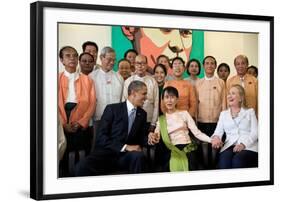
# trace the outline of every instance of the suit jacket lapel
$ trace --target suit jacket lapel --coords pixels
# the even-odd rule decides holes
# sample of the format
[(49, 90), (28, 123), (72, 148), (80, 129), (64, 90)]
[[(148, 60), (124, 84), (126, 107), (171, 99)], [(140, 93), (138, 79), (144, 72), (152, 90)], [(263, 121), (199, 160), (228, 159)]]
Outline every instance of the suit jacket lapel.
[(126, 102), (123, 102), (122, 109), (123, 114), (122, 112), (123, 122), (123, 128), (124, 132), (122, 132), (126, 134), (126, 135), (128, 134), (127, 130), (128, 132), (128, 113), (127, 106)]

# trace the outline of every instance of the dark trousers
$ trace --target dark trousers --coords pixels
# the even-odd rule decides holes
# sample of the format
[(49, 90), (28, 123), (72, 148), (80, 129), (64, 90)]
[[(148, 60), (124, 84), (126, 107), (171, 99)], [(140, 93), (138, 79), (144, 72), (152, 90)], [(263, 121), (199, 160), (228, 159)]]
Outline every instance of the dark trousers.
[(112, 173), (118, 171), (125, 171), (128, 173), (143, 173), (144, 169), (145, 158), (143, 152), (139, 152), (135, 151), (131, 152), (121, 152), (117, 153), (112, 151), (108, 149), (97, 148), (77, 165), (75, 171), (75, 176), (86, 176), (103, 175)]
[[(74, 176), (74, 170), (75, 164), (85, 157), (87, 155), (88, 155), (91, 149), (92, 135), (91, 130), (92, 129), (89, 128), (85, 129), (79, 129), (74, 133), (70, 133), (66, 131), (64, 131), (65, 137), (66, 137), (67, 147), (63, 158), (60, 162), (59, 169), (59, 176), (62, 177), (67, 177)], [(76, 103), (66, 103), (65, 105), (65, 109), (67, 117), (67, 122), (69, 122), (69, 118), (72, 110), (76, 107)]]
[[(217, 150), (213, 149), (211, 145), (212, 144), (205, 143), (201, 143), (201, 150), (199, 147), (199, 152), (202, 152), (201, 155), (200, 161), (203, 162), (204, 169), (212, 169), (216, 168), (217, 156)], [(198, 122), (198, 129), (210, 137), (212, 136), (216, 128), (217, 123), (206, 123)]]
[(220, 169), (239, 168), (244, 168), (257, 167), (258, 165), (258, 153), (256, 152), (251, 151), (247, 150), (243, 150), (240, 152), (233, 152), (234, 145), (233, 147), (230, 147), (219, 154), (218, 164), (218, 168)]
[(91, 152), (93, 152), (96, 144), (96, 139), (100, 125), (101, 121), (100, 120), (96, 120), (94, 121), (93, 122), (93, 126), (92, 131), (93, 135), (92, 142)]

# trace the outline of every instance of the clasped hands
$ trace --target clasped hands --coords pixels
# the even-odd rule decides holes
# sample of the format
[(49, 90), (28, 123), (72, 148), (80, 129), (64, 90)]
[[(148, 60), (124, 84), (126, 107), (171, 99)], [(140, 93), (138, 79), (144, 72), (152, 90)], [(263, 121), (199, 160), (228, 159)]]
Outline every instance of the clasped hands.
[(66, 132), (73, 133), (77, 132), (78, 128), (79, 129), (83, 127), (77, 122), (73, 123), (68, 123), (63, 125), (65, 126), (63, 126), (66, 131)]
[(218, 136), (214, 136), (212, 137), (211, 138), (211, 143), (213, 148), (216, 149), (220, 149), (218, 148), (222, 147), (223, 143), (219, 137)]
[(148, 136), (148, 144), (150, 145), (154, 145), (158, 143), (159, 143), (160, 139), (160, 135), (161, 134), (157, 133), (150, 132)]

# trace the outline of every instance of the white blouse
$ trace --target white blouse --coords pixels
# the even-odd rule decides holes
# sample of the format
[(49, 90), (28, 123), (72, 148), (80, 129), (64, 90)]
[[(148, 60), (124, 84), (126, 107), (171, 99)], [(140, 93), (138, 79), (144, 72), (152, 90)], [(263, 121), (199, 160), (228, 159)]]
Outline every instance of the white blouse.
[(225, 150), (231, 146), (234, 145), (242, 143), (246, 146), (245, 150), (249, 150), (251, 151), (258, 152), (258, 124), (255, 112), (252, 108), (248, 109), (241, 108), (240, 112), (236, 118), (232, 118), (231, 114), (230, 109), (221, 112), (220, 115), (215, 132), (214, 132), (213, 136), (218, 136), (221, 138), (223, 135), (225, 131), (226, 135), (226, 139), (223, 147), (221, 148), (220, 152), (224, 151)]
[(68, 79), (68, 94), (66, 102), (77, 103), (75, 89), (75, 82), (79, 77), (79, 73), (75, 72), (74, 73), (70, 73), (65, 70), (64, 73), (64, 74)]

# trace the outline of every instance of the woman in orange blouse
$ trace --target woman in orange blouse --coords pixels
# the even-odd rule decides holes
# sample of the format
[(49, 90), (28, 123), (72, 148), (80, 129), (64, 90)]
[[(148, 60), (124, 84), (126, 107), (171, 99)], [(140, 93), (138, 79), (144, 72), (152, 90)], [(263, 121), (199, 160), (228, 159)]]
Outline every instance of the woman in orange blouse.
[[(181, 110), (185, 110), (188, 111), (191, 116), (192, 116), (195, 120), (197, 111), (196, 96), (195, 91), (192, 85), (189, 81), (183, 79), (183, 75), (185, 70), (185, 64), (184, 60), (180, 57), (177, 57), (172, 60), (173, 78), (173, 80), (169, 80), (165, 82), (165, 84), (164, 88), (168, 86), (170, 86), (174, 87), (178, 90), (179, 94), (179, 97), (177, 105), (177, 109)], [(160, 106), (164, 107), (163, 105)]]

